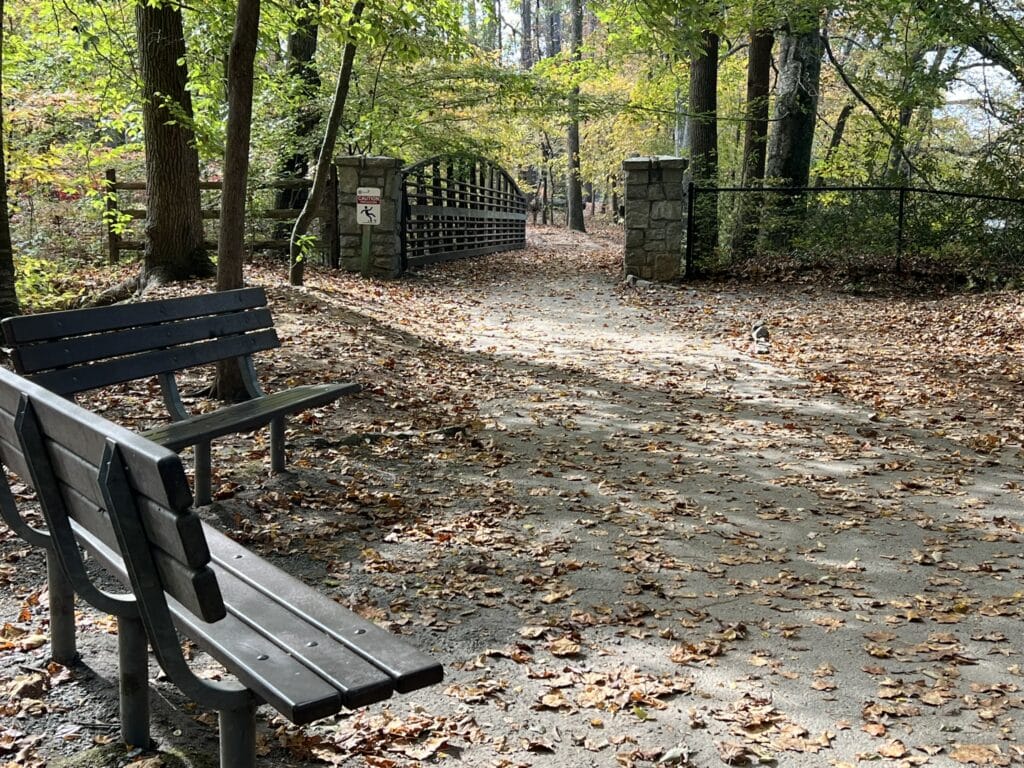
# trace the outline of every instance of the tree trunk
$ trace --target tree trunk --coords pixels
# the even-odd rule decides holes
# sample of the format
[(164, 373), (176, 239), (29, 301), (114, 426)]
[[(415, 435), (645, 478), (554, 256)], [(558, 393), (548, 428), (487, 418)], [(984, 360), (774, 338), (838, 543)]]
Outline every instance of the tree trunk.
[(199, 161), (192, 128), (192, 105), (188, 90), (182, 15), (178, 6), (169, 4), (154, 7), (140, 0), (135, 9), (142, 87), (143, 116), (146, 156), (147, 205), (146, 236), (142, 283), (184, 280), (213, 274), (213, 266), (205, 249), (199, 185)]
[[(585, 228), (584, 207), (580, 171), (579, 101), (580, 93), (580, 85), (574, 85), (570, 94), (569, 105), (570, 112), (567, 136), (567, 209), (568, 225), (571, 230), (583, 232)], [(570, 0), (571, 35), (570, 44), (571, 60), (575, 63), (580, 61), (582, 44), (583, 26), (582, 0)], [(574, 78), (578, 76), (574, 71)]]
[[(691, 115), (690, 124), (690, 171), (693, 182), (698, 186), (717, 186), (718, 167), (717, 158), (717, 110), (718, 34), (706, 29), (702, 34), (701, 49), (693, 55), (690, 68), (689, 107)], [(709, 194), (698, 197), (694, 213), (695, 218), (693, 260), (698, 267), (714, 253), (718, 239), (717, 195)]]
[[(855, 103), (851, 100), (844, 104), (837, 118), (835, 126), (823, 159), (823, 164), (827, 167), (841, 144), (843, 139), (847, 123), (855, 108)], [(815, 187), (825, 187), (823, 175), (819, 172), (815, 179), (814, 184)]]
[(774, 128), (769, 139), (766, 177), (783, 186), (806, 186), (808, 182), (817, 112), (821, 62), (823, 48), (819, 29), (799, 32), (786, 31), (781, 35), (779, 49), (779, 69), (774, 117)]
[[(317, 69), (313, 64), (318, 44), (318, 26), (314, 14), (319, 5), (318, 0), (298, 0), (299, 7), (308, 13), (304, 14), (296, 30), (289, 35), (286, 52), (286, 70), (290, 81), (295, 87), (298, 102), (295, 108), (295, 119), (292, 133), (299, 146), (280, 160), (279, 176), (286, 179), (302, 179), (308, 175), (311, 153), (305, 143), (313, 134), (320, 121), (319, 102), (317, 96), (321, 81)], [(301, 208), (308, 194), (308, 189), (294, 189), (280, 189), (275, 195), (275, 208)]]
[[(219, 229), (217, 274), (216, 285), (218, 291), (242, 288), (247, 186), (252, 115), (254, 60), (257, 44), (260, 14), (260, 0), (238, 0), (234, 29), (227, 65), (227, 87), (228, 107)], [(249, 395), (243, 383), (239, 367), (234, 359), (218, 363), (213, 390), (217, 397), (229, 401), (246, 399)]]
[[(808, 186), (816, 119), (823, 43), (819, 28), (798, 31), (787, 30), (780, 36), (777, 91), (774, 115), (774, 127), (769, 138), (766, 178), (782, 187), (804, 187)], [(773, 248), (788, 248), (801, 223), (804, 197), (800, 192), (789, 195), (773, 195), (766, 200), (767, 218), (762, 229), (767, 245)]]
[(557, 3), (547, 0), (548, 5), (547, 9), (548, 29), (549, 34), (548, 39), (548, 57), (553, 57), (558, 55), (562, 49), (562, 21), (561, 12)]
[[(2, 80), (3, 46), (3, 26), (0, 24), (0, 319), (19, 314), (20, 310), (16, 289), (16, 277), (13, 259), (13, 250), (9, 222), (7, 190), (6, 167), (4, 151), (4, 135)], [(3, 18), (4, 2), (0, 0), (0, 18)]]
[[(752, 30), (747, 65), (746, 118), (744, 132), (741, 186), (760, 186), (765, 176), (769, 110), (769, 91), (774, 37), (770, 30)], [(752, 193), (740, 193), (737, 201), (732, 248), (734, 256), (749, 256), (755, 247), (759, 225), (759, 212), (762, 202)]]
[(520, 58), (520, 66), (523, 71), (527, 71), (531, 69), (533, 65), (532, 32), (532, 20), (531, 16), (532, 6), (532, 0), (522, 0), (520, 8), (522, 31)]
[[(295, 223), (290, 240), (289, 253), (290, 266), (289, 279), (292, 285), (303, 285), (305, 258), (301, 241), (307, 232), (321, 204), (327, 185), (332, 159), (352, 77), (353, 66), (357, 45), (351, 37), (344, 47), (342, 63), (322, 143), (320, 149), (312, 187), (308, 197)], [(357, 0), (352, 7), (350, 25), (354, 26), (359, 22), (365, 5), (364, 0)]]

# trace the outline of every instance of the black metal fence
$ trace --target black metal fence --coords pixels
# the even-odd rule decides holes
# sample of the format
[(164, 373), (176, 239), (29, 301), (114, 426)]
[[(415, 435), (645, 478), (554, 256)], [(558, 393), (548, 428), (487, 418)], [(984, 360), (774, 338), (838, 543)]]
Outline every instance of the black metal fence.
[[(730, 187), (701, 187), (692, 183), (688, 186), (685, 263), (687, 274), (693, 274), (697, 267), (727, 271), (753, 260), (786, 258), (810, 265), (856, 265), (881, 271), (900, 271), (909, 266), (934, 270), (963, 269), (985, 275), (1006, 275), (1024, 272), (1024, 199), (956, 191), (890, 186), (770, 188)], [(718, 242), (701, 242), (702, 216), (718, 216)]]

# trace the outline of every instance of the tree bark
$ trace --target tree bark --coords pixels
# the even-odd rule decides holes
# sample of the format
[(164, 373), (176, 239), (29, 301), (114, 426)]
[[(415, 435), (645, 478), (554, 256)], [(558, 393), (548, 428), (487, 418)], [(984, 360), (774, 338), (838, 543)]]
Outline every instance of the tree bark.
[[(16, 288), (16, 276), (13, 258), (13, 251), (9, 221), (7, 190), (6, 165), (4, 151), (4, 135), (2, 74), (3, 54), (3, 26), (0, 24), (0, 319), (19, 314), (20, 310)], [(0, 0), (0, 18), (3, 18), (4, 2)]]
[[(820, 30), (816, 27), (799, 31), (785, 30), (780, 37), (777, 91), (774, 115), (774, 128), (769, 138), (765, 177), (781, 187), (806, 187), (809, 181), (818, 99), (823, 41)], [(767, 215), (762, 230), (767, 246), (778, 249), (789, 247), (802, 219), (804, 197), (800, 192), (787, 195), (775, 194), (766, 200)]]
[(188, 91), (182, 16), (179, 7), (170, 4), (154, 7), (141, 1), (134, 7), (143, 90), (142, 97), (146, 156), (147, 212), (142, 283), (184, 280), (213, 274), (213, 265), (205, 249), (199, 185), (199, 160), (191, 125), (193, 116), (191, 100)]
[[(690, 171), (693, 182), (698, 186), (717, 186), (718, 169), (717, 88), (719, 38), (717, 34), (706, 29), (702, 34), (701, 49), (695, 52), (691, 60), (689, 93), (690, 123)], [(718, 239), (717, 195), (706, 195), (698, 197), (694, 213), (695, 218), (693, 259), (698, 268), (714, 253)]]
[[(568, 225), (571, 230), (585, 232), (585, 220), (581, 178), (579, 112), (580, 85), (574, 85), (570, 93), (569, 104), (570, 111), (567, 138), (567, 205)], [(570, 0), (571, 37), (570, 42), (571, 61), (575, 64), (581, 60), (583, 25), (582, 0)], [(574, 79), (578, 75), (574, 71)]]
[[(243, 266), (245, 231), (245, 220), (252, 114), (254, 60), (257, 46), (260, 12), (260, 0), (238, 0), (233, 35), (227, 63), (227, 86), (228, 108), (219, 229), (216, 285), (218, 292), (243, 287)], [(222, 400), (231, 401), (246, 399), (249, 394), (245, 388), (237, 361), (229, 360), (218, 363), (213, 389), (214, 394)]]
[(520, 11), (522, 30), (520, 58), (520, 66), (523, 71), (529, 71), (533, 65), (532, 13), (532, 0), (521, 0)]
[[(296, 30), (289, 35), (286, 52), (286, 71), (296, 90), (295, 119), (292, 132), (299, 146), (281, 159), (279, 175), (287, 179), (305, 178), (309, 171), (311, 152), (304, 144), (312, 136), (320, 121), (317, 94), (321, 83), (318, 71), (313, 64), (317, 48), (319, 28), (314, 14), (319, 5), (318, 0), (298, 0), (299, 8), (309, 12), (302, 17)], [(308, 194), (307, 189), (280, 189), (275, 196), (275, 207), (280, 209), (289, 208), (301, 208)]]
[(244, 254), (244, 235), (252, 114), (254, 60), (256, 51), (260, 16), (260, 0), (238, 0), (233, 36), (227, 62), (227, 88), (228, 110), (224, 156), (218, 247), (217, 290), (228, 290), (243, 287), (242, 267)]
[(798, 32), (786, 31), (780, 36), (779, 53), (779, 70), (774, 118), (774, 129), (769, 137), (766, 176), (782, 186), (808, 186), (816, 118), (823, 44), (819, 30), (815, 29)]
[[(303, 285), (305, 260), (301, 240), (308, 230), (321, 204), (329, 176), (329, 172), (347, 97), (351, 82), (354, 60), (357, 47), (355, 40), (350, 38), (344, 49), (342, 63), (322, 143), (320, 149), (312, 187), (308, 197), (294, 225), (289, 245), (289, 280), (292, 285)], [(365, 5), (364, 0), (356, 0), (351, 10), (351, 26), (359, 22)]]
[[(769, 111), (769, 88), (774, 38), (772, 30), (751, 30), (750, 44), (748, 52), (746, 94), (746, 119), (744, 132), (741, 186), (760, 186), (765, 175)], [(759, 226), (759, 212), (762, 202), (752, 193), (740, 193), (737, 200), (732, 247), (734, 256), (744, 257), (750, 255), (755, 247)]]

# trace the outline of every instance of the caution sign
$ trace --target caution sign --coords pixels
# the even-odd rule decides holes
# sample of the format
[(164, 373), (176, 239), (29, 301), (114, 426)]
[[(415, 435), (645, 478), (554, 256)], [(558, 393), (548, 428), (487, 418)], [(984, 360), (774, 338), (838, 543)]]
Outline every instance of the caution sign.
[(361, 187), (356, 190), (356, 220), (358, 225), (378, 225), (380, 221), (381, 199), (381, 188)]

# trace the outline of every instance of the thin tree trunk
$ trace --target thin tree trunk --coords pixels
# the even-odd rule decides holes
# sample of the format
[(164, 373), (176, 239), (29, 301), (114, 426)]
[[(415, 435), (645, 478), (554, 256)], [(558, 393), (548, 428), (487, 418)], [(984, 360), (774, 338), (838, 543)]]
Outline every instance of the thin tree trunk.
[[(313, 63), (318, 43), (318, 26), (314, 12), (319, 6), (318, 0), (299, 0), (298, 4), (301, 9), (310, 11), (300, 20), (298, 28), (289, 35), (286, 53), (286, 70), (290, 81), (295, 86), (298, 98), (292, 134), (299, 145), (281, 159), (279, 175), (286, 179), (303, 179), (308, 175), (311, 152), (305, 143), (313, 134), (320, 121), (319, 101), (317, 97), (321, 79)], [(275, 196), (275, 208), (301, 208), (308, 194), (308, 190), (300, 188), (279, 190)]]
[[(585, 228), (581, 175), (579, 116), (579, 106), (580, 88), (578, 84), (573, 86), (569, 99), (570, 119), (567, 135), (567, 207), (568, 225), (571, 230), (583, 232)], [(579, 62), (581, 57), (583, 26), (582, 0), (570, 0), (571, 31), (570, 48), (572, 62)]]
[(146, 158), (147, 199), (146, 239), (142, 283), (184, 280), (213, 274), (213, 265), (205, 249), (199, 185), (199, 160), (191, 125), (193, 112), (187, 81), (182, 15), (178, 6), (166, 4), (156, 7), (141, 1), (135, 6), (135, 13), (143, 91), (142, 95)]
[(532, 34), (532, 0), (521, 0), (520, 9), (522, 32), (520, 58), (520, 66), (523, 71), (527, 71), (531, 69), (533, 65)]
[[(769, 88), (774, 38), (771, 30), (752, 30), (747, 65), (746, 118), (744, 133), (741, 186), (761, 186), (765, 175), (769, 109)], [(732, 249), (735, 256), (749, 256), (754, 249), (759, 228), (759, 213), (761, 202), (754, 194), (740, 193), (737, 200)]]
[[(260, 14), (260, 0), (238, 0), (233, 35), (227, 63), (227, 86), (228, 106), (219, 228), (216, 286), (219, 292), (242, 287), (247, 186), (252, 116), (254, 61), (257, 45)], [(224, 400), (242, 400), (249, 395), (243, 383), (239, 367), (235, 359), (218, 363), (213, 389), (216, 396)]]
[[(304, 206), (295, 222), (290, 241), (289, 252), (290, 267), (289, 280), (292, 285), (303, 285), (305, 259), (301, 242), (303, 236), (307, 233), (320, 206), (327, 184), (330, 168), (352, 76), (353, 65), (357, 46), (354, 40), (350, 39), (345, 46), (341, 68), (318, 159), (312, 188)], [(352, 8), (350, 23), (354, 26), (360, 19), (365, 5), (364, 0), (356, 0)]]
[[(849, 100), (841, 109), (836, 121), (830, 141), (823, 158), (822, 164), (827, 168), (842, 142), (848, 120), (855, 108), (855, 103)], [(814, 183), (814, 187), (823, 187), (825, 184), (823, 176), (819, 173), (816, 177)]]
[[(690, 124), (690, 167), (692, 180), (699, 186), (717, 186), (718, 169), (717, 92), (718, 58), (719, 35), (706, 29), (702, 34), (701, 50), (695, 53), (691, 61), (690, 74), (689, 106), (691, 115)], [(696, 243), (693, 252), (694, 264), (699, 264), (711, 256), (717, 246), (718, 230), (717, 195), (710, 194), (699, 197), (694, 211)]]
[[(6, 169), (4, 150), (4, 132), (2, 83), (3, 45), (3, 26), (0, 24), (0, 319), (19, 314), (20, 310), (16, 289), (16, 276), (13, 259), (13, 249), (9, 222)], [(4, 18), (4, 2), (0, 0), (0, 19)]]
[(244, 254), (245, 219), (252, 113), (254, 62), (257, 44), (260, 15), (260, 0), (238, 0), (233, 36), (228, 56), (227, 73), (228, 110), (224, 156), (218, 247), (217, 290), (227, 290), (243, 287), (242, 267)]

